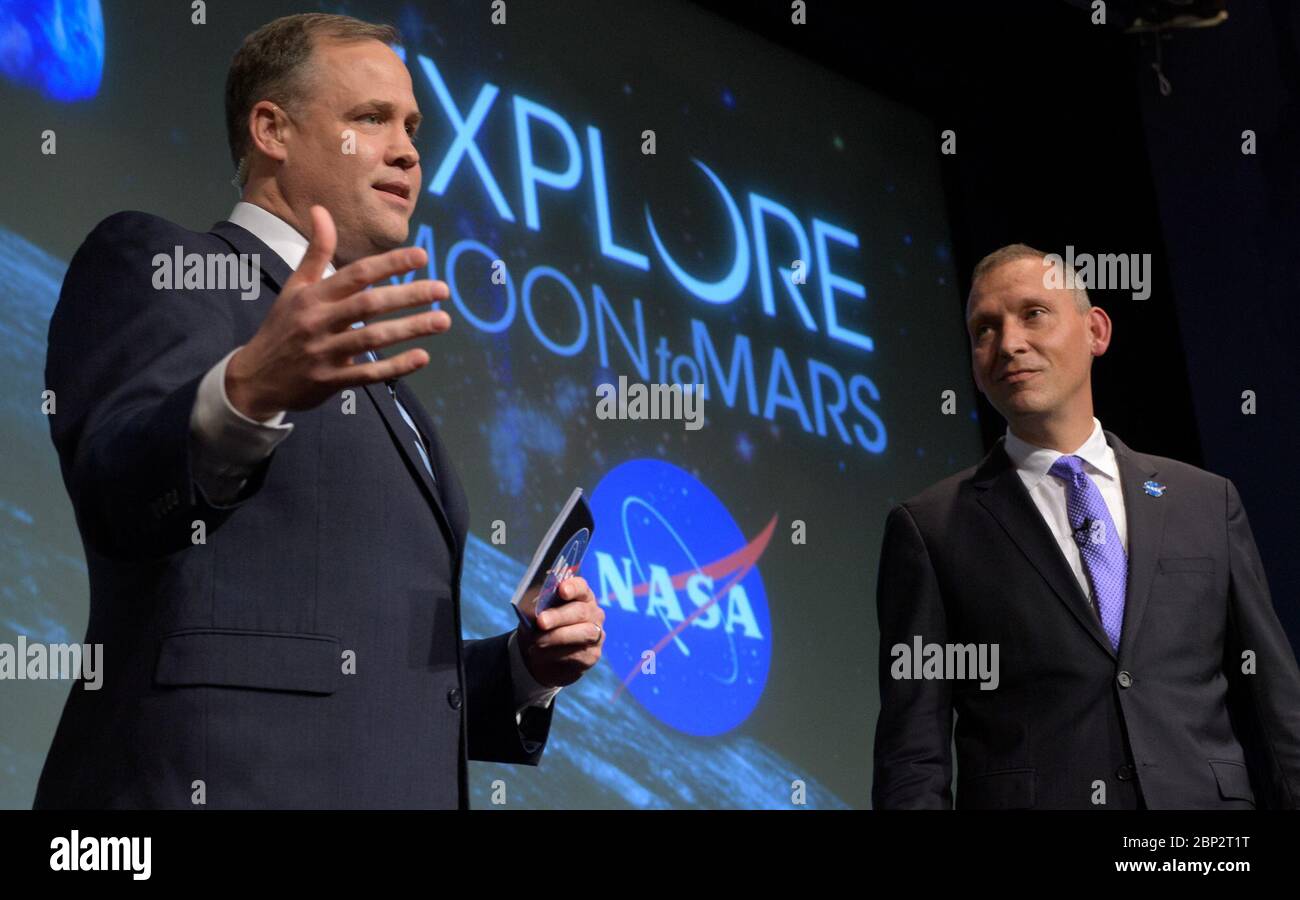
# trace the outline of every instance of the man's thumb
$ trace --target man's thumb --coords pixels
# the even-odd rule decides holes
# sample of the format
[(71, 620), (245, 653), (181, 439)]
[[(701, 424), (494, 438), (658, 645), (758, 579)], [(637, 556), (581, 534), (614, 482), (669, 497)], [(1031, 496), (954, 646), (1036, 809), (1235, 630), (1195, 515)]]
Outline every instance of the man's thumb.
[(315, 205), (310, 208), (311, 226), (311, 233), (307, 250), (295, 274), (305, 283), (312, 283), (320, 280), (333, 258), (336, 247), (336, 230), (330, 214), (323, 206)]

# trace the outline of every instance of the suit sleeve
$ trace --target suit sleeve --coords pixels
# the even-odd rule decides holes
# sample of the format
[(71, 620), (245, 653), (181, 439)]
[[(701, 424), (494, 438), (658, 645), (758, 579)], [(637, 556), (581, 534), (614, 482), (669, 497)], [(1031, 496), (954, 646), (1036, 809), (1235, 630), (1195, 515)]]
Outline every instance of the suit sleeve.
[[(1300, 674), (1294, 652), (1274, 610), (1262, 564), (1238, 493), (1233, 483), (1227, 480), (1227, 532), (1230, 569), (1227, 656), (1224, 664), (1229, 684), (1229, 704), (1250, 764), (1257, 794), (1262, 793), (1267, 807), (1293, 809), (1300, 807)], [(1255, 673), (1242, 672), (1244, 651), (1254, 652)]]
[(210, 532), (260, 487), (267, 465), (257, 468), (237, 501), (221, 506), (210, 504), (195, 486), (190, 457), (190, 420), (200, 380), (235, 344), (229, 310), (220, 294), (203, 290), (163, 289), (153, 261), (158, 254), (171, 255), (188, 233), (161, 219), (139, 213), (120, 213), (105, 220), (91, 233), (71, 261), (50, 326), (45, 385), (55, 392), (56, 410), (49, 422), (66, 486), (86, 544), (104, 556), (132, 559), (162, 557), (190, 546), (194, 520), (201, 520)]
[(467, 740), (469, 758), (480, 761), (537, 765), (541, 759), (553, 714), (554, 702), (545, 708), (527, 707), (520, 723), (516, 721), (517, 708), (509, 656), (509, 632), (486, 639), (462, 641), (467, 696)]
[(881, 705), (875, 736), (872, 806), (878, 809), (951, 809), (951, 753), (952, 709), (951, 686), (947, 680), (901, 679), (891, 678), (892, 647), (899, 643), (910, 646), (917, 635), (926, 643), (947, 641), (946, 614), (927, 548), (910, 512), (900, 505), (888, 516), (878, 577), (877, 606), (880, 637), (879, 678)]

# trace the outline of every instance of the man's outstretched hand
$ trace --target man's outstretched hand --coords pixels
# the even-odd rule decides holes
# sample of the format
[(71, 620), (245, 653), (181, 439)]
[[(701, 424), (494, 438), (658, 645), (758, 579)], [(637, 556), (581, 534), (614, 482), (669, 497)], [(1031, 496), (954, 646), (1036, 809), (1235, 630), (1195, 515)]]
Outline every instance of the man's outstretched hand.
[(560, 687), (572, 684), (599, 661), (605, 637), (603, 626), (605, 612), (598, 604), (585, 578), (574, 576), (563, 581), (556, 590), (556, 603), (537, 615), (537, 627), (531, 630), (521, 626), (517, 630), (517, 638), (527, 669), (540, 684), (550, 687)]
[(337, 237), (333, 219), (324, 207), (311, 207), (312, 235), (301, 265), (287, 281), (255, 335), (228, 362), (224, 387), (231, 404), (245, 415), (260, 422), (283, 410), (304, 410), (314, 408), (341, 389), (395, 379), (424, 367), (429, 361), (428, 353), (418, 347), (376, 362), (353, 363), (351, 358), (415, 338), (446, 331), (452, 323), (445, 311), (429, 311), (352, 328), (354, 322), (367, 321), (393, 311), (421, 307), (450, 297), (446, 283), (427, 279), (366, 289), (371, 285), (427, 265), (427, 252), (418, 248), (401, 248), (354, 261), (327, 278), (322, 277), (334, 254)]

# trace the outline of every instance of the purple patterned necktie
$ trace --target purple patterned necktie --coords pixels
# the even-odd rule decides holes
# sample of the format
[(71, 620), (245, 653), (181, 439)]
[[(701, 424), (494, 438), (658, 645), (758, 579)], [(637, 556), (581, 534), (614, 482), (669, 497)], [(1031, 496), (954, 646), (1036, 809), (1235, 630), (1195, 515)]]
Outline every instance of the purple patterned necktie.
[(1125, 604), (1127, 573), (1127, 557), (1099, 488), (1084, 471), (1084, 461), (1077, 455), (1060, 456), (1049, 470), (1050, 474), (1066, 482), (1066, 498), (1067, 516), (1096, 600), (1102, 625), (1114, 649), (1118, 650)]

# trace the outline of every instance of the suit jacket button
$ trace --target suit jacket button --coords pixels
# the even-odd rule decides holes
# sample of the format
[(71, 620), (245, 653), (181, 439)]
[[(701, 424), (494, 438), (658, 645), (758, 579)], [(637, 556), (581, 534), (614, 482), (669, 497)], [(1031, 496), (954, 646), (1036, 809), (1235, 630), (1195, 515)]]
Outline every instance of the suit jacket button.
[(462, 706), (462, 694), (460, 688), (451, 688), (447, 694), (447, 700), (450, 707), (454, 710), (459, 710)]
[(1117, 680), (1118, 683), (1121, 688), (1127, 688), (1131, 686), (1134, 680), (1128, 671), (1122, 671), (1118, 673)]
[(1116, 771), (1116, 777), (1121, 781), (1127, 781), (1132, 780), (1134, 773), (1133, 767), (1128, 764), (1122, 764)]

